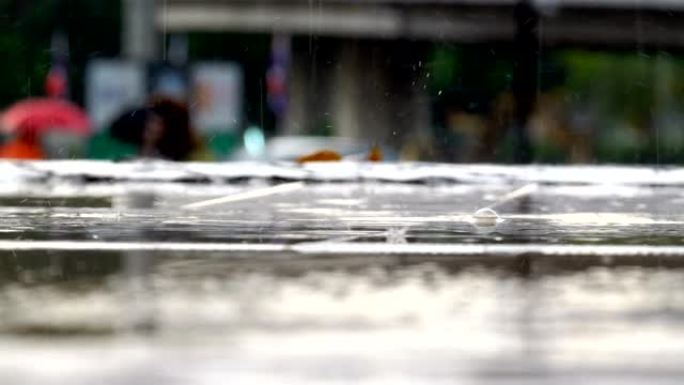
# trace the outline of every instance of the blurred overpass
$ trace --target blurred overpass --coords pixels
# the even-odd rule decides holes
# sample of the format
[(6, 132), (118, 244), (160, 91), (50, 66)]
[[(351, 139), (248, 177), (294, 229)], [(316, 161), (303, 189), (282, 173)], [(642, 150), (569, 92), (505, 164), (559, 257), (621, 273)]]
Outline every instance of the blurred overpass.
[[(504, 41), (513, 39), (515, 32), (513, 13), (517, 0), (166, 0), (157, 4), (157, 24), (161, 30), (173, 32), (192, 31), (222, 31), (293, 34), (390, 39), (396, 38), (441, 40), (460, 42)], [(535, 0), (530, 2), (540, 13), (540, 39), (546, 44), (569, 43), (608, 45), (623, 45), (684, 46), (684, 0)]]
[[(527, 145), (527, 122), (536, 101), (540, 47), (564, 45), (634, 50), (684, 48), (684, 0), (466, 0), (124, 0), (124, 46), (130, 57), (148, 60), (154, 58), (159, 44), (147, 37), (157, 34), (182, 34), (190, 32), (222, 32), (278, 34), (296, 36), (330, 37), (335, 39), (317, 40), (316, 49), (293, 46), (288, 84), (289, 92), (288, 112), (279, 130), (285, 134), (311, 133), (324, 122), (334, 128), (336, 135), (369, 139), (391, 144), (405, 142), (431, 130), (430, 99), (425, 90), (426, 78), (430, 74), (419, 64), (425, 61), (426, 48), (433, 42), (466, 43), (507, 43), (515, 48), (512, 92), (518, 106), (511, 129), (523, 154)], [(524, 163), (529, 158), (523, 155), (516, 159)]]

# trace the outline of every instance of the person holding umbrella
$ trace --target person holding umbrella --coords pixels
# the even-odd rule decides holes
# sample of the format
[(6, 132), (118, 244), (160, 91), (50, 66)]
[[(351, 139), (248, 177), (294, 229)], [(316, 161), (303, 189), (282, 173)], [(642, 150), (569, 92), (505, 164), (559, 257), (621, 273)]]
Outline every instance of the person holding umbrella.
[(163, 132), (159, 139), (157, 146), (160, 156), (166, 159), (176, 161), (210, 161), (215, 159), (214, 155), (205, 145), (195, 130), (191, 122), (189, 110), (187, 104), (171, 97), (160, 96), (156, 96), (150, 99), (150, 109), (161, 119), (163, 126)]
[(111, 137), (123, 143), (133, 145), (138, 150), (138, 156), (148, 158), (155, 158), (161, 156), (158, 146), (164, 132), (163, 121), (152, 109), (145, 107), (131, 109), (126, 111), (117, 118), (112, 124), (109, 131)]
[(0, 147), (0, 157), (16, 159), (41, 159), (45, 157), (41, 144), (42, 136), (50, 132), (54, 132), (85, 137), (90, 133), (91, 125), (87, 116), (79, 107), (68, 101), (56, 98), (32, 98), (18, 102), (6, 109), (0, 118), (0, 127), (1, 131), (12, 138), (9, 142)]
[(214, 160), (213, 156), (203, 144), (191, 125), (189, 111), (185, 104), (172, 98), (156, 96), (152, 98), (146, 107), (141, 107), (128, 110), (118, 117), (111, 125), (109, 131), (110, 136), (120, 142), (134, 146), (137, 150), (140, 157), (153, 158), (160, 158), (175, 161), (199, 161)]

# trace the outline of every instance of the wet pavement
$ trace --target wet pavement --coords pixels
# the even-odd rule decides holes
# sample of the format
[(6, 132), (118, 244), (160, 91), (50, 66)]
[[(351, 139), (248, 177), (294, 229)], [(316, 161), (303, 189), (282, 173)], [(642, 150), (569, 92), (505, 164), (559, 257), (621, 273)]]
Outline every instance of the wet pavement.
[[(682, 235), (684, 190), (673, 173), (668, 178), (647, 169), (609, 170), (589, 167), (584, 174), (568, 167), (554, 169), (438, 167), (419, 166), (422, 177), (400, 181), (391, 175), (408, 169), (383, 167), (387, 179), (361, 177), (346, 164), (340, 177), (325, 179), (321, 170), (300, 179), (294, 166), (254, 178), (212, 165), (198, 180), (188, 180), (187, 169), (145, 164), (132, 180), (122, 175), (134, 165), (108, 165), (95, 172), (78, 164), (45, 174), (46, 165), (21, 165), (15, 174), (0, 186), (0, 384), (119, 384), (338, 383), (386, 384), (419, 383), (525, 384), (534, 383), (682, 383), (684, 374), (680, 364), (684, 345), (684, 244)], [(499, 220), (480, 222), (472, 215), (484, 206), (494, 209)], [(272, 193), (272, 187), (285, 185), (288, 190)], [(223, 203), (195, 206), (219, 198)], [(366, 167), (364, 176), (379, 172)]]

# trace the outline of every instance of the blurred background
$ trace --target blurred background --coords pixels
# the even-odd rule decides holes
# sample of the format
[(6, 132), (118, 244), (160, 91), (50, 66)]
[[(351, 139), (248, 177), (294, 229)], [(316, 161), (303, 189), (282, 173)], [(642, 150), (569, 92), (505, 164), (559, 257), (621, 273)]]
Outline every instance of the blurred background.
[[(684, 236), (684, 168), (650, 167), (684, 162), (684, 0), (0, 0), (0, 159), (159, 159), (216, 163), (124, 162), (0, 162), (0, 384), (44, 385), (219, 384), (602, 384), (684, 384)], [(477, 163), (483, 164), (388, 163), (296, 164), (285, 162), (228, 162), (234, 160), (299, 161), (340, 159)], [(484, 163), (514, 164), (555, 163), (591, 166), (492, 166)], [(645, 164), (649, 167), (596, 166), (610, 163)]]
[(352, 156), (378, 145), (385, 159), (458, 162), (641, 163), (677, 163), (684, 160), (684, 34), (682, 1), (580, 0), (315, 0), (252, 1), (240, 0), (134, 0), (112, 1), (76, 0), (10, 0), (0, 2), (0, 53), (0, 106), (5, 109), (2, 121), (3, 143), (0, 156), (7, 158), (74, 158), (123, 159), (140, 156), (181, 160), (292, 159), (321, 149)]

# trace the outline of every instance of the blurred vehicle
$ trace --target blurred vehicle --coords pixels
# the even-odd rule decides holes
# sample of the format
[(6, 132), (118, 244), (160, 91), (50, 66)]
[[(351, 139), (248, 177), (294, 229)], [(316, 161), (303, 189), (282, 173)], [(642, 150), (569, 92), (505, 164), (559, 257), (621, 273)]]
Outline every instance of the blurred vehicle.
[[(243, 146), (236, 151), (229, 160), (234, 160), (293, 161), (305, 155), (320, 151), (332, 151), (341, 155), (343, 159), (365, 160), (370, 152), (374, 144), (367, 141), (352, 138), (338, 137), (294, 136), (281, 136), (266, 140), (248, 129), (243, 137)], [(398, 155), (395, 150), (386, 146), (379, 146), (384, 160), (393, 161), (398, 160)]]

